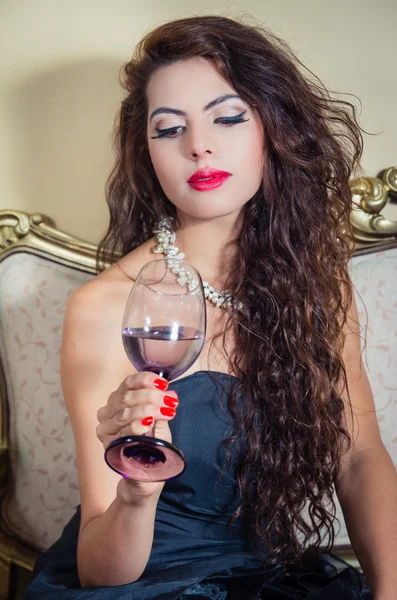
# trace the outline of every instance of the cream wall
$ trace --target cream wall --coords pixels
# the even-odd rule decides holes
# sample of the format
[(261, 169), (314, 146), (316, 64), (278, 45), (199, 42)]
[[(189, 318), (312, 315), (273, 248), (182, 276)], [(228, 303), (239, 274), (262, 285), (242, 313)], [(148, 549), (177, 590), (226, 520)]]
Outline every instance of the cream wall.
[(363, 167), (368, 174), (374, 175), (382, 168), (397, 164), (397, 80), (395, 73), (397, 46), (395, 27), (397, 20), (397, 0), (366, 0), (246, 0), (242, 2), (210, 2), (196, 0), (2, 0), (0, 4), (0, 113), (2, 174), (0, 180), (0, 209), (11, 208), (48, 214), (54, 218), (59, 228), (92, 242), (98, 241), (106, 226), (107, 210), (104, 199), (104, 183), (112, 161), (110, 133), (121, 94), (117, 80), (119, 66), (128, 59), (134, 46), (145, 31), (169, 19), (200, 14), (223, 14), (234, 17), (248, 12), (290, 43), (304, 63), (332, 89), (358, 95), (362, 102), (361, 123), (366, 130), (380, 135), (366, 136)]

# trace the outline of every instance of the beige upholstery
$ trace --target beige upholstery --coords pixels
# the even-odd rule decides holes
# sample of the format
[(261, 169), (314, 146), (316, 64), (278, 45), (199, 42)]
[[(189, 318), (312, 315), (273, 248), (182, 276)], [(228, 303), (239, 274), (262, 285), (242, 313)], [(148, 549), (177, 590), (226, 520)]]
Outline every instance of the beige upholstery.
[(10, 455), (12, 480), (8, 487), (6, 497), (2, 505), (2, 521), (5, 528), (38, 549), (43, 550), (53, 543), (74, 511), (79, 501), (73, 437), (61, 391), (59, 363), (63, 316), (65, 304), (70, 294), (92, 276), (28, 253), (17, 253), (0, 263), (0, 280), (2, 292), (0, 306), (0, 354), (6, 378), (10, 413), (9, 420)]
[[(2, 394), (3, 405), (6, 395), (8, 408), (8, 441), (3, 426), (2, 459), (7, 456), (8, 476), (1, 505), (0, 550), (0, 565), (17, 561), (24, 547), (43, 551), (57, 538), (79, 502), (73, 438), (61, 391), (59, 365), (62, 323), (65, 304), (70, 294), (92, 276), (95, 248), (82, 246), (82, 264), (78, 265), (77, 242), (69, 243), (68, 256), (54, 246), (56, 236), (48, 221), (43, 230), (40, 245), (34, 237), (23, 245), (19, 237), (14, 239), (18, 252), (7, 252), (8, 245), (0, 258), (0, 362), (3, 368), (6, 387)], [(397, 384), (396, 380), (397, 350), (397, 247), (353, 257), (351, 268), (362, 325), (367, 321), (360, 297), (364, 300), (368, 314), (367, 366), (375, 398), (378, 418), (384, 442), (397, 467)], [(337, 539), (335, 550), (349, 544), (342, 515), (338, 512), (342, 527)], [(35, 554), (27, 554), (20, 564), (30, 567)], [(48, 243), (48, 235), (53, 236), (52, 248), (44, 248), (41, 243)], [(63, 246), (63, 233), (55, 242)]]
[(23, 569), (31, 570), (38, 551), (46, 548), (57, 538), (79, 501), (73, 436), (61, 392), (59, 365), (63, 315), (66, 302), (71, 293), (94, 274), (96, 247), (56, 230), (51, 219), (38, 214), (30, 215), (16, 211), (0, 211), (0, 516), (0, 599), (13, 600), (17, 589), (23, 589), (26, 578)]
[[(391, 457), (397, 470), (397, 247), (392, 248), (353, 257), (350, 272), (355, 288), (355, 294), (362, 333), (362, 340), (363, 360), (373, 392), (378, 421), (383, 442)], [(337, 514), (341, 522), (341, 530), (336, 538), (339, 546), (350, 543), (340, 508)]]

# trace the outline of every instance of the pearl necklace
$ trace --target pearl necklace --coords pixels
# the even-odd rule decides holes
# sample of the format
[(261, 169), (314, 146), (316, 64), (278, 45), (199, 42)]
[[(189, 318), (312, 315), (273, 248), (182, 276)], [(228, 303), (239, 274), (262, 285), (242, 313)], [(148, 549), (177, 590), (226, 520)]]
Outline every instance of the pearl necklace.
[[(193, 291), (198, 285), (198, 283), (191, 273), (187, 272), (183, 267), (178, 266), (178, 261), (183, 260), (185, 256), (174, 243), (176, 240), (176, 235), (172, 225), (172, 219), (168, 218), (163, 218), (157, 224), (154, 230), (157, 241), (157, 246), (153, 247), (152, 251), (157, 254), (165, 254), (168, 264), (172, 272), (178, 275), (177, 282), (182, 286), (187, 285), (189, 291)], [(206, 299), (210, 301), (218, 307), (229, 309), (235, 308), (241, 312), (243, 309), (243, 303), (235, 301), (229, 291), (218, 291), (207, 282), (203, 281), (204, 294)]]

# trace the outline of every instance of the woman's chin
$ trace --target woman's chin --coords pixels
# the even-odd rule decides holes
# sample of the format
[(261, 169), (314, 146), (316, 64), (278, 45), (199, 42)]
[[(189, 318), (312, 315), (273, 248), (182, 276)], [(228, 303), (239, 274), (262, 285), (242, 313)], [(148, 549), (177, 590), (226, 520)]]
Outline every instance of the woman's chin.
[(200, 197), (194, 204), (176, 206), (177, 210), (177, 214), (180, 222), (186, 221), (187, 218), (207, 221), (223, 219), (237, 218), (246, 202), (238, 203), (231, 203), (224, 200), (221, 202), (216, 202), (212, 199), (204, 199), (200, 202)]

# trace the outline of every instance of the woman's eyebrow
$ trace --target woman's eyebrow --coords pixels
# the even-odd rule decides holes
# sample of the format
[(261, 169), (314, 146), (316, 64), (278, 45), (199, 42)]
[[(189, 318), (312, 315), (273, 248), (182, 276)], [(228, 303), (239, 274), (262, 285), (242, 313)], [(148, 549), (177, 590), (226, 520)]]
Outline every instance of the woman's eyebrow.
[[(153, 120), (153, 117), (159, 114), (174, 114), (180, 116), (186, 116), (186, 112), (179, 109), (168, 107), (159, 107), (152, 112), (150, 116), (149, 121)], [(217, 105), (230, 99), (237, 99), (241, 100), (241, 96), (234, 94), (226, 94), (215, 99), (210, 102), (204, 107), (203, 111), (206, 111)]]

